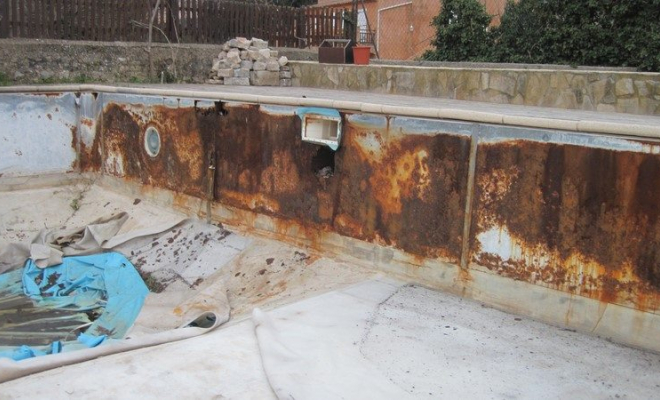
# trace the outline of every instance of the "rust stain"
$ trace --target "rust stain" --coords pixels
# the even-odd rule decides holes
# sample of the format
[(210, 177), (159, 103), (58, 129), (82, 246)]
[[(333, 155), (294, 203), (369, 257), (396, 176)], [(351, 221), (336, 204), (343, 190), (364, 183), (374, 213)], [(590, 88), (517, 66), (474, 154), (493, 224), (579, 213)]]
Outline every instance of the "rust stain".
[[(353, 126), (349, 124), (344, 135), (344, 148), (339, 171), (341, 182), (335, 227), (340, 233), (385, 245), (393, 245), (415, 255), (435, 258), (440, 257), (456, 263), (460, 258), (469, 159), (470, 139), (466, 137), (443, 135), (406, 135), (388, 131), (381, 133), (362, 126)], [(366, 143), (378, 143), (375, 147)]]
[[(313, 231), (334, 231), (351, 237), (399, 248), (416, 256), (448, 259), (455, 262), (460, 258), (470, 139), (445, 135), (409, 135), (392, 132), (371, 132), (368, 127), (346, 123), (342, 147), (334, 154), (316, 145), (301, 142), (299, 118), (285, 115), (268, 115), (259, 111), (259, 106), (230, 107), (221, 122), (218, 152), (218, 168), (216, 198), (226, 205), (278, 217), (282, 222), (275, 228), (283, 234), (291, 230), (309, 230), (308, 238), (314, 242), (319, 234)], [(380, 141), (377, 153), (364, 144), (366, 139)], [(332, 175), (322, 174), (323, 168), (331, 168)]]
[(95, 129), (94, 140), (91, 146), (86, 146), (85, 141), (78, 138), (79, 152), (78, 154), (80, 170), (86, 172), (97, 172), (101, 170), (102, 163), (101, 140), (101, 136), (100, 123), (95, 125), (93, 119), (81, 117), (80, 121), (83, 126), (82, 130), (87, 129)]
[[(473, 261), (502, 275), (613, 303), (632, 305), (641, 310), (657, 310), (660, 306), (660, 226), (658, 200), (660, 196), (660, 155), (524, 141), (481, 145), (478, 156), (475, 195), (475, 212), (471, 232), (471, 249)], [(500, 254), (484, 251), (478, 237), (487, 233), (499, 237)]]
[[(106, 106), (103, 112), (102, 142), (106, 172), (116, 176), (136, 180), (143, 184), (156, 186), (203, 198), (206, 191), (207, 173), (208, 168), (206, 155), (214, 149), (220, 114), (212, 109), (199, 109), (188, 107), (175, 109), (164, 106), (124, 105), (111, 103)], [(145, 130), (151, 125), (160, 133), (161, 147), (159, 154), (155, 157), (149, 156), (143, 148)]]

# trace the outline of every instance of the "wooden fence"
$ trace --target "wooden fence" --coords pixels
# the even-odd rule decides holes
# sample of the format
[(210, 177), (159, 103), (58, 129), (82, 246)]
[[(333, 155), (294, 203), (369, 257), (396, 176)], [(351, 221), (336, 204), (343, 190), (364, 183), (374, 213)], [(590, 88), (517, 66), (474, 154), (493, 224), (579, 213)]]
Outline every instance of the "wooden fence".
[[(153, 40), (157, 42), (208, 43), (221, 43), (235, 36), (256, 37), (269, 41), (271, 46), (286, 47), (318, 46), (323, 39), (347, 37), (347, 29), (343, 9), (313, 7), (296, 8), (223, 0), (161, 0), (154, 23)], [(147, 41), (148, 23), (156, 0), (0, 0), (0, 38), (26, 38), (107, 41)]]

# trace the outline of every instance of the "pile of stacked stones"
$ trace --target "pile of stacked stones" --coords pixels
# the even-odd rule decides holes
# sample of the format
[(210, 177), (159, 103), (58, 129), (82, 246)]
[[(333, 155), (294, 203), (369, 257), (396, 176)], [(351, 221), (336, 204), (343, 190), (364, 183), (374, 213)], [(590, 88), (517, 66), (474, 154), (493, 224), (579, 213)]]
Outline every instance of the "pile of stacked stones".
[(278, 51), (270, 49), (267, 41), (256, 38), (249, 39), (241, 37), (237, 37), (224, 43), (218, 58), (214, 59), (207, 83), (240, 86), (291, 86), (291, 73), (287, 58), (283, 56), (278, 58)]

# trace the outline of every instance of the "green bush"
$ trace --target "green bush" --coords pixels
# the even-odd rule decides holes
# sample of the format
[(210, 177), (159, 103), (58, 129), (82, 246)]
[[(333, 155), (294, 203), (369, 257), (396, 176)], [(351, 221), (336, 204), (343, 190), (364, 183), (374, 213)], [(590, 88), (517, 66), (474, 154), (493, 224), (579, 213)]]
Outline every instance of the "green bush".
[(492, 41), (488, 28), (492, 19), (483, 5), (476, 0), (444, 0), (440, 14), (434, 17), (432, 24), (437, 28), (437, 34), (432, 43), (435, 49), (426, 52), (422, 58), (429, 60), (452, 61), (483, 61), (488, 58)]
[[(626, 66), (648, 71), (660, 71), (660, 0), (529, 0), (509, 1), (501, 18), (501, 25), (490, 32), (484, 29), (464, 29), (463, 35), (469, 39), (461, 38), (459, 33), (454, 32), (458, 26), (484, 26), (485, 18), (479, 13), (464, 14), (463, 21), (457, 23), (443, 16), (449, 6), (463, 10), (476, 10), (481, 4), (476, 0), (455, 0), (446, 1), (442, 11), (434, 20), (438, 33), (434, 43), (436, 50), (428, 52), (424, 58), (451, 61), (483, 61), (601, 66)], [(464, 50), (448, 49), (469, 45), (473, 48)], [(466, 22), (467, 18), (473, 19), (472, 23)]]

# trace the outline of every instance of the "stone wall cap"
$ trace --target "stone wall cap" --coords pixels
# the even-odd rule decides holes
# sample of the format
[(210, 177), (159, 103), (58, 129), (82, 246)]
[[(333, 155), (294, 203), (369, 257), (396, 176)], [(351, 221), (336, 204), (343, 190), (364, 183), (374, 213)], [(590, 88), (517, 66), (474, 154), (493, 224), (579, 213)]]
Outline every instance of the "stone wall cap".
[[(482, 123), (530, 127), (597, 134), (607, 134), (639, 137), (660, 138), (660, 117), (617, 113), (588, 112), (573, 110), (559, 110), (551, 108), (479, 103), (455, 100), (445, 100), (392, 95), (368, 94), (340, 91), (303, 88), (266, 88), (254, 87), (228, 88), (209, 85), (158, 85), (140, 86), (124, 85), (120, 86), (84, 84), (80, 85), (40, 85), (0, 87), (0, 93), (27, 94), (74, 92), (119, 93), (123, 94), (152, 95), (262, 104), (337, 108), (343, 111), (386, 114), (436, 119), (448, 119)], [(351, 100), (357, 97), (368, 98), (368, 101)], [(421, 99), (423, 106), (415, 106)]]

